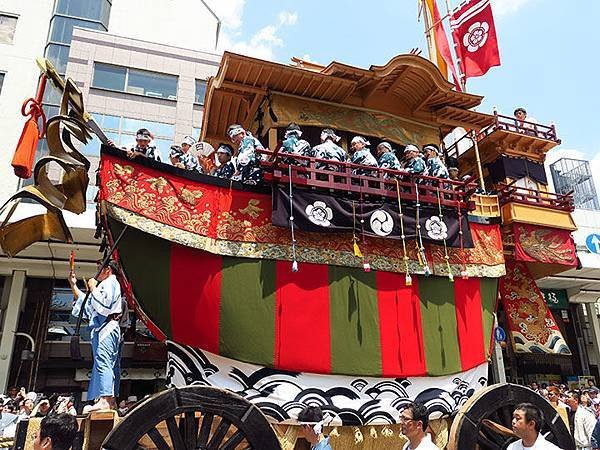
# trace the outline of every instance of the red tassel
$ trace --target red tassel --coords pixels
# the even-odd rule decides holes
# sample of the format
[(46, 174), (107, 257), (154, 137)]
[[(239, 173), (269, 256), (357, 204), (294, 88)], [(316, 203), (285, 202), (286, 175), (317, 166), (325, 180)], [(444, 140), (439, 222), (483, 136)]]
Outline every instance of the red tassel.
[[(40, 79), (36, 99), (30, 98), (23, 103), (21, 110), (22, 115), (29, 118), (25, 124), (11, 163), (14, 169), (15, 176), (25, 179), (32, 177), (32, 170), (39, 139), (43, 137), (45, 133), (46, 119), (42, 106), (42, 102), (47, 79), (44, 73)], [(38, 125), (38, 121), (41, 117), (41, 131)]]
[(11, 163), (14, 169), (15, 176), (25, 179), (32, 177), (32, 169), (39, 139), (39, 130), (36, 118), (34, 117), (30, 117), (25, 124)]

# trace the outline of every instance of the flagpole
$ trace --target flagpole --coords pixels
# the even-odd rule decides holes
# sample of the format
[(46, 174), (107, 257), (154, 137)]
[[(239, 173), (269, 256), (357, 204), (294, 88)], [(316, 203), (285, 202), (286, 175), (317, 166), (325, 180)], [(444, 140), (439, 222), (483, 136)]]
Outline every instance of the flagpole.
[[(473, 143), (479, 181), (480, 189), (485, 192), (485, 185), (482, 168), (478, 144), (477, 134), (474, 130), (470, 130), (471, 139)], [(459, 82), (462, 88), (463, 92), (466, 92), (466, 78), (463, 71), (462, 62), (456, 49), (457, 45), (452, 34), (453, 49), (454, 47), (457, 62), (457, 66), (460, 79)], [(451, 13), (450, 0), (445, 0), (447, 10), (447, 14), (450, 18), (450, 25), (449, 27), (451, 35), (453, 31), (451, 21)]]
[(421, 0), (421, 6), (423, 13), (424, 22), (425, 28), (425, 33), (428, 45), (429, 59), (437, 66), (436, 56), (436, 52), (434, 46), (432, 34), (432, 27), (430, 27), (430, 20), (428, 14), (428, 10), (425, 4), (425, 0)]

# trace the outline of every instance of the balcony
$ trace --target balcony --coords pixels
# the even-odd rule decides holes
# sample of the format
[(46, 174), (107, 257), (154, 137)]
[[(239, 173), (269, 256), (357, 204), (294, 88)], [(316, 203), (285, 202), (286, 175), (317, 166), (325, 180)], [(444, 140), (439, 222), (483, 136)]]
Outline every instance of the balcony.
[(505, 225), (515, 222), (573, 231), (577, 228), (571, 214), (574, 210), (574, 203), (572, 194), (560, 194), (519, 187), (512, 185), (501, 184), (498, 190), (498, 197), (501, 210), (502, 220)]
[[(555, 125), (549, 126), (527, 121), (519, 122), (515, 117), (501, 115), (494, 111), (494, 122), (489, 126), (483, 129), (477, 136), (480, 158), (482, 166), (495, 160), (501, 155), (523, 158), (539, 163), (543, 163), (547, 152), (561, 143), (557, 136)], [(460, 158), (461, 174), (468, 173), (477, 174), (477, 166), (474, 145), (469, 135), (465, 135), (448, 148), (448, 154)]]
[[(441, 205), (470, 211), (475, 209), (475, 204), (470, 199), (478, 185), (472, 181), (465, 182), (426, 176), (414, 175), (399, 171), (315, 158), (285, 153), (280, 155), (277, 151), (259, 150), (262, 156), (261, 163), (264, 173), (264, 182), (287, 185), (291, 182), (296, 187), (300, 186), (312, 189), (317, 189), (361, 196), (374, 196), (394, 199), (398, 198), (398, 187), (401, 200), (426, 204), (438, 205), (438, 198)], [(335, 171), (316, 167), (320, 163), (335, 167)], [(358, 175), (353, 172), (357, 169), (368, 170), (369, 175)]]

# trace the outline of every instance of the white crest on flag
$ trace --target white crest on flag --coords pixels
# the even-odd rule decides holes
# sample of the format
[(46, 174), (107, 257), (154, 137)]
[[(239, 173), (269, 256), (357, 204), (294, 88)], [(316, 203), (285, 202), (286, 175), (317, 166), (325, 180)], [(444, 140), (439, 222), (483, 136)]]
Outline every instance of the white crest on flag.
[(379, 209), (375, 211), (371, 214), (370, 221), (370, 226), (374, 233), (380, 236), (385, 236), (389, 235), (392, 231), (394, 226), (394, 222), (391, 216), (387, 211)]
[(331, 220), (333, 217), (333, 213), (331, 208), (326, 205), (323, 201), (315, 201), (314, 203), (307, 206), (305, 211), (310, 221), (319, 226), (327, 227), (331, 225)]
[(431, 239), (440, 240), (447, 239), (448, 235), (447, 230), (447, 226), (439, 216), (433, 216), (426, 220), (425, 227), (427, 231), (428, 235)]
[(487, 22), (474, 22), (469, 28), (467, 33), (463, 37), (463, 44), (469, 52), (475, 52), (485, 44), (487, 40), (488, 36), (489, 26)]

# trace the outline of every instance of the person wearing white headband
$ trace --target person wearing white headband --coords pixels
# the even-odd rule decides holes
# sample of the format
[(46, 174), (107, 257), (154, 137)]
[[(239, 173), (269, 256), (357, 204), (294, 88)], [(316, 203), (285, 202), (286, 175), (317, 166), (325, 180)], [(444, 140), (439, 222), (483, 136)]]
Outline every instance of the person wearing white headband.
[(329, 442), (329, 437), (325, 437), (323, 433), (323, 427), (325, 422), (321, 408), (318, 406), (306, 406), (298, 415), (298, 422), (301, 424), (303, 433), (305, 438), (311, 445), (311, 450), (333, 450)]
[(445, 164), (444, 164), (439, 156), (439, 149), (437, 145), (433, 144), (426, 144), (423, 148), (426, 158), (426, 169), (425, 173), (426, 175), (445, 179), (449, 177), (448, 170)]
[(149, 130), (145, 128), (141, 128), (136, 133), (136, 144), (130, 146), (127, 150), (127, 156), (131, 159), (138, 157), (144, 157), (158, 161), (162, 161), (160, 153), (156, 146), (150, 144), (153, 138), (153, 137)]
[(172, 146), (169, 157), (172, 164), (177, 167), (188, 170), (192, 170), (203, 173), (202, 167), (199, 163), (198, 159), (190, 150), (192, 145), (193, 145), (197, 142), (190, 136), (185, 136), (182, 141), (180, 146)]
[(238, 168), (232, 179), (248, 184), (256, 185), (262, 181), (262, 171), (259, 164), (260, 158), (257, 154), (257, 150), (265, 150), (261, 143), (240, 125), (234, 123), (228, 127), (227, 134), (231, 143), (236, 151), (235, 158), (235, 164)]
[(220, 166), (214, 171), (213, 175), (219, 178), (231, 179), (236, 170), (232, 158), (233, 150), (231, 146), (227, 144), (223, 143), (219, 145), (216, 153)]
[[(354, 164), (358, 164), (373, 167), (378, 167), (377, 161), (368, 148), (370, 142), (361, 136), (355, 136), (352, 140), (350, 149), (351, 159), (350, 161)], [(363, 168), (354, 168), (352, 172), (357, 175), (375, 176), (376, 172)]]
[[(319, 159), (343, 162), (347, 161), (347, 155), (343, 148), (342, 148), (336, 144), (340, 139), (332, 129), (324, 129), (321, 133), (321, 143), (313, 148), (312, 152), (314, 157)], [(342, 169), (341, 165), (332, 164), (328, 164), (324, 162), (317, 162), (316, 167), (318, 169), (334, 171), (341, 171)]]
[[(306, 140), (300, 139), (302, 132), (297, 123), (290, 123), (286, 130), (280, 151), (286, 153), (308, 157), (310, 157), (312, 153), (310, 145)], [(296, 158), (284, 158), (284, 163), (289, 164), (293, 164), (305, 166), (308, 165), (308, 161), (295, 159)]]
[(404, 166), (401, 171), (413, 174), (420, 175), (425, 172), (425, 161), (421, 158), (420, 153), (418, 147), (412, 144), (407, 144), (404, 150)]
[[(390, 143), (383, 141), (377, 146), (378, 166), (383, 169), (400, 170), (400, 164), (396, 156), (393, 151)], [(384, 177), (388, 178), (390, 174), (385, 173)]]

